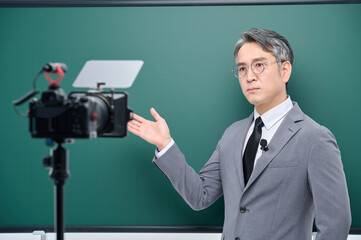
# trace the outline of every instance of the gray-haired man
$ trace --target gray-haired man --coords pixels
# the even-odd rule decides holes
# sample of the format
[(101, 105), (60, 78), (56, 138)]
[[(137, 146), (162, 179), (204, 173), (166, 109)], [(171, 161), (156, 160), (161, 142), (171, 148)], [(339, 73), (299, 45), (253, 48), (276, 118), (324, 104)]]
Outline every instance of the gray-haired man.
[(314, 218), (318, 231), (316, 240), (346, 240), (351, 222), (350, 208), (346, 182), (339, 150), (335, 138), (328, 129), (318, 124), (302, 112), (297, 103), (292, 101), (287, 94), (286, 85), (292, 73), (293, 54), (290, 45), (286, 39), (274, 31), (263, 29), (251, 29), (243, 33), (234, 50), (236, 66), (233, 70), (239, 82), (245, 97), (255, 107), (253, 113), (247, 118), (236, 122), (226, 129), (211, 157), (198, 174), (186, 163), (185, 158), (171, 137), (166, 121), (152, 108), (151, 113), (157, 122), (149, 121), (135, 114), (132, 121), (128, 123), (128, 130), (149, 142), (157, 146), (156, 156), (153, 161), (168, 178), (187, 203), (195, 210), (206, 208), (224, 194), (225, 216), (222, 236), (223, 240), (310, 240)]

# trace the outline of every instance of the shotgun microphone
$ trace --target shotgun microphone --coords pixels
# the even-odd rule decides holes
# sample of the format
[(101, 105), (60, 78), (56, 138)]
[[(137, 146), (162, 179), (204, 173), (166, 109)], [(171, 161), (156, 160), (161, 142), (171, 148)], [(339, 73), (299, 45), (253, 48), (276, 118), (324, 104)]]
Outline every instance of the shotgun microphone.
[(56, 73), (57, 69), (57, 65), (61, 65), (60, 66), (64, 73), (65, 72), (67, 71), (67, 65), (63, 63), (58, 63), (48, 62), (50, 63), (46, 63), (43, 68), (43, 71), (47, 72), (51, 72)]

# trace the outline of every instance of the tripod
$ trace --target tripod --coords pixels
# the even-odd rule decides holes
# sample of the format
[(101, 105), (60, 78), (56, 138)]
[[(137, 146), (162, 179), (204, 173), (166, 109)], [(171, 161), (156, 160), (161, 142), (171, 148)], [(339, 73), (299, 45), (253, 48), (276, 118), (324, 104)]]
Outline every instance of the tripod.
[(55, 206), (56, 210), (55, 215), (55, 229), (57, 240), (63, 240), (64, 238), (65, 225), (64, 216), (64, 187), (66, 179), (69, 178), (70, 174), (67, 168), (68, 166), (68, 150), (67, 150), (61, 146), (65, 141), (65, 139), (53, 139), (58, 145), (56, 149), (51, 149), (51, 155), (44, 158), (43, 162), (44, 168), (50, 168), (49, 176), (54, 180), (55, 190)]

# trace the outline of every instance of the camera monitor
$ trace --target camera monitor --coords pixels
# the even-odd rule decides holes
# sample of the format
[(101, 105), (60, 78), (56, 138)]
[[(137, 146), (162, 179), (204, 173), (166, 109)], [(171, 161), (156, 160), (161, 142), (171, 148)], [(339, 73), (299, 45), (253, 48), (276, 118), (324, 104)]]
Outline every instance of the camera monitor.
[(98, 88), (98, 83), (103, 83), (103, 88), (127, 88), (131, 87), (141, 68), (144, 62), (141, 60), (88, 60), (84, 66), (73, 84), (73, 87), (80, 88)]

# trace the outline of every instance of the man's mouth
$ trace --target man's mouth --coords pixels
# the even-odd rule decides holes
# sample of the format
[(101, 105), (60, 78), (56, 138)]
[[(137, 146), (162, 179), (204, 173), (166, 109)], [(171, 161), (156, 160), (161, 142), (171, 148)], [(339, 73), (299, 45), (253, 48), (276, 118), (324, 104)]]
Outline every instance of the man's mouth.
[(247, 88), (247, 92), (254, 92), (260, 89), (260, 88), (253, 87), (248, 89)]

